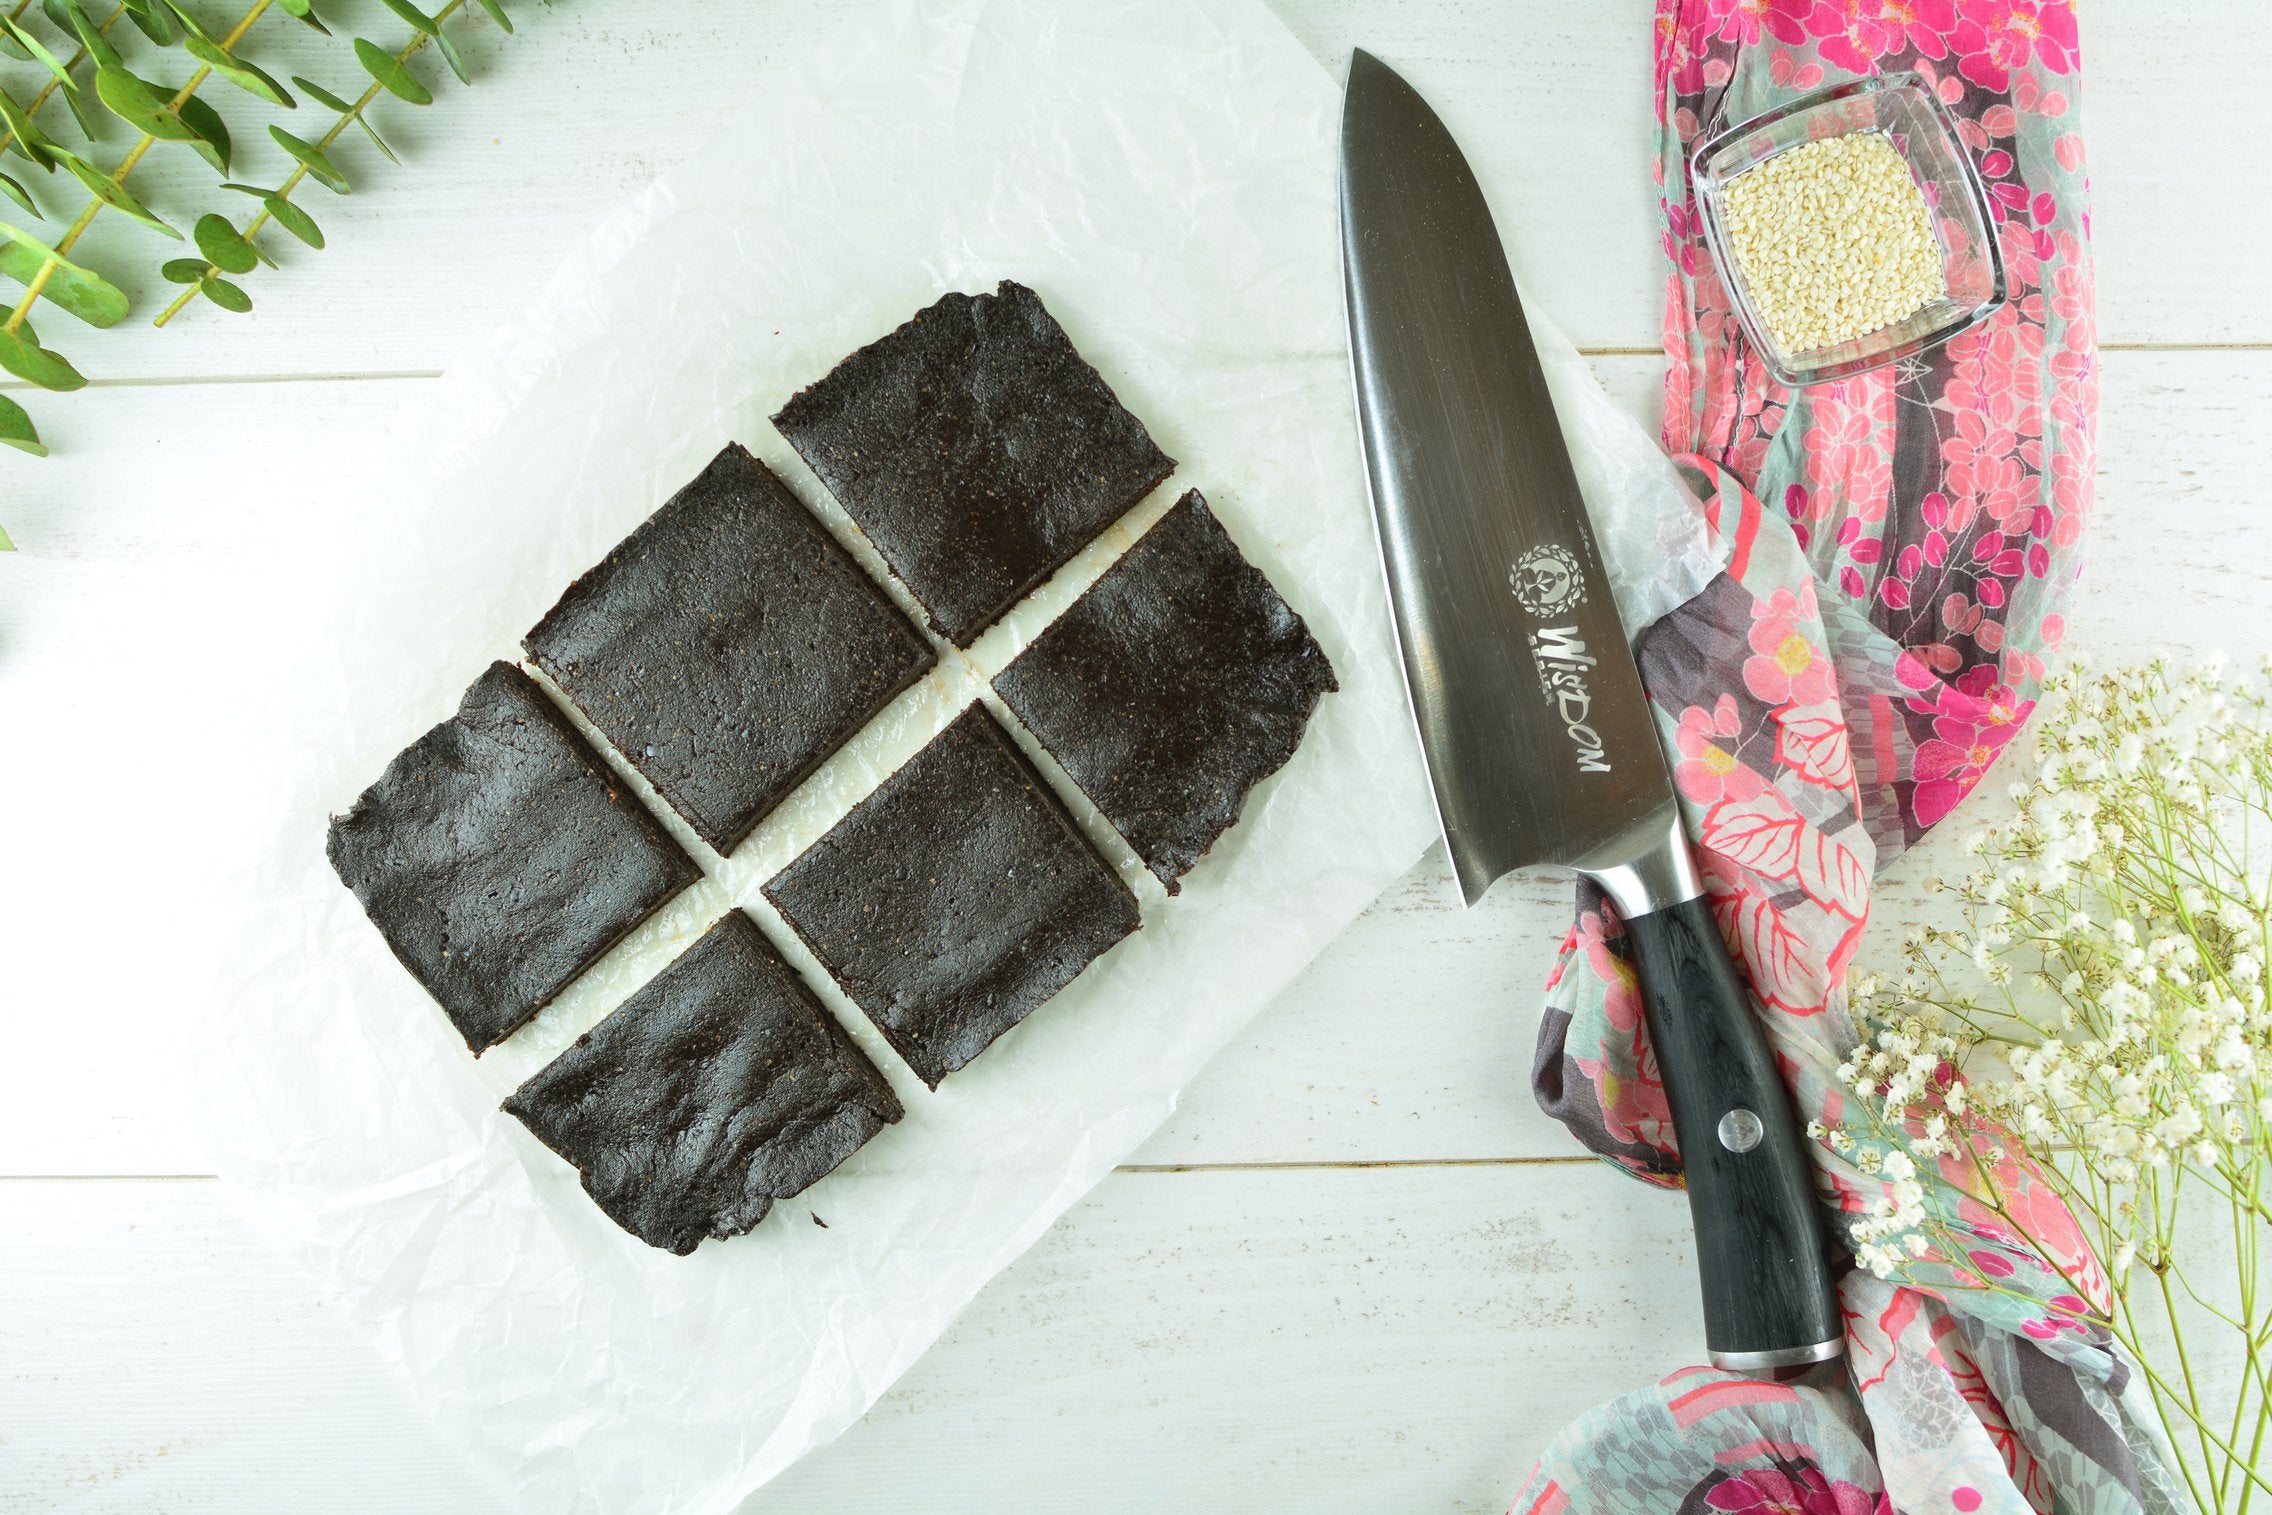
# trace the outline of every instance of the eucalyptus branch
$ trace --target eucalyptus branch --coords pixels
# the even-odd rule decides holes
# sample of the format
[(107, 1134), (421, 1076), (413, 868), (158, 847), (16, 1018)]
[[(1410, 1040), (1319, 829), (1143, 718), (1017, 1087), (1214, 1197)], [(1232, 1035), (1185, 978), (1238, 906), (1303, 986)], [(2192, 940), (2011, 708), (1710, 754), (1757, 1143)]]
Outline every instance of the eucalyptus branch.
[[(221, 275), (248, 272), (258, 251), (253, 239), (273, 222), (280, 222), (300, 241), (319, 250), (324, 245), (320, 229), (291, 196), (310, 176), (340, 195), (350, 192), (349, 182), (327, 155), (351, 124), (361, 128), (391, 161), (399, 161), (365, 116), (369, 108), (385, 93), (414, 105), (430, 104), (434, 96), (406, 66), (431, 41), (463, 84), (471, 84), (471, 78), (462, 58), (441, 28), (466, 7), (468, 0), (450, 0), (429, 17), (403, 0), (384, 0), (389, 9), (411, 23), (414, 33), (406, 45), (390, 54), (358, 37), (357, 56), (373, 80), (352, 103), (301, 77), (293, 81), (338, 114), (328, 131), (309, 144), (270, 128), (295, 161), (295, 166), (273, 192), (250, 186), (229, 186), (261, 196), (262, 208), (240, 230), (229, 228), (241, 248), (234, 268), (211, 257), (201, 268), (189, 259), (167, 264), (165, 276), (188, 286), (152, 320), (155, 327), (165, 327), (200, 293), (231, 311), (249, 310), (250, 298)], [(477, 0), (483, 10), (508, 33), (512, 24), (497, 0)]]

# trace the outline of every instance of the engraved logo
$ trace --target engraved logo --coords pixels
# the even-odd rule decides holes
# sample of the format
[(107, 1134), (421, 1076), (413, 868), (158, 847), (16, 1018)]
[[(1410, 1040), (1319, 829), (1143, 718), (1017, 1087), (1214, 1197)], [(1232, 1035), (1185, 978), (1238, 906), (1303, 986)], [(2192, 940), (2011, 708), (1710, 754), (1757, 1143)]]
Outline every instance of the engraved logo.
[(1509, 585), (1517, 601), (1535, 617), (1555, 616), (1585, 600), (1585, 589), (1578, 560), (1566, 547), (1550, 543), (1532, 547), (1515, 563), (1509, 574)]

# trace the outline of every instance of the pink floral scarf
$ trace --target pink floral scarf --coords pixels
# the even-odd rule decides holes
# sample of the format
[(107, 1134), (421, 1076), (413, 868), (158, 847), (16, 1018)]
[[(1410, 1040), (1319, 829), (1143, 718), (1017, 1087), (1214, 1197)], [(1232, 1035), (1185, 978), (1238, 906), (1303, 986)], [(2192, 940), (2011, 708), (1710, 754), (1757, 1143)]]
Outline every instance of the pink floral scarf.
[[(1833, 1070), (1856, 1039), (1842, 984), (1868, 918), (1872, 878), (1975, 788), (2029, 717), (2076, 573), (2091, 494), (2097, 369), (2076, 21), (2069, 0), (1659, 0), (1656, 45), (1668, 366), (1664, 443), (1690, 475), (1726, 557), (1724, 573), (1649, 630), (1637, 649), (1720, 927), (1745, 970), (1803, 1118), (1837, 1125), (1844, 1105)], [(2144, 1422), (2136, 1384), (2087, 1316), (2107, 1303), (2087, 1247), (2056, 1198), (2011, 1162), (2002, 1179), (2092, 1298), (2081, 1298), (2008, 1239), (1961, 1187), (1954, 1160), (1929, 1178), (1929, 1203), (1973, 1240), (1962, 1257), (1922, 1257), (1891, 1282), (1852, 1272), (1843, 1280), (1849, 1359), (1769, 1381), (1692, 1367), (1590, 1414), (1555, 1441), (1514, 1503), (1518, 1512), (1563, 1512), (2161, 1511), (2184, 1508)], [(1883, 72), (1919, 72), (1947, 102), (1988, 182), (2013, 299), (1988, 326), (1892, 369), (1797, 393), (1773, 384), (1743, 338), (1700, 240), (1684, 164), (1698, 134), (1841, 78)], [(1585, 887), (1550, 983), (1533, 1077), (1537, 1099), (1590, 1149), (1648, 1182), (1677, 1187), (1681, 1163), (1615, 912)], [(1860, 1213), (1880, 1184), (1823, 1147), (1815, 1152), (1826, 1204), (1839, 1219)]]

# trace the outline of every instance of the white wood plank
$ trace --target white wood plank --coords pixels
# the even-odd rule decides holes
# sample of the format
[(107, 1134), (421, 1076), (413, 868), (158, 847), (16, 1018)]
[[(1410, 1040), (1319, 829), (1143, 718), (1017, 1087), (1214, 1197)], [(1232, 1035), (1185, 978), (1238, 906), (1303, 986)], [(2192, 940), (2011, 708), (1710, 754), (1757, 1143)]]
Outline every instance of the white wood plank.
[[(103, 334), (51, 315), (43, 335), (98, 378), (432, 371), (445, 367), (469, 338), (518, 306), (598, 217), (705, 141), (757, 69), (810, 47), (858, 9), (854, 0), (626, 7), (564, 0), (524, 9), (516, 38), (474, 28), (466, 45), (478, 86), (466, 91), (428, 61), (440, 99), (426, 111), (388, 101), (375, 114), (407, 161), (396, 169), (355, 136), (339, 152), (358, 188), (347, 199), (310, 191), (331, 246), (319, 254), (284, 239), (273, 249), (285, 268), (246, 277), (258, 306), (247, 318), (199, 308), (164, 332), (146, 323), (171, 295), (155, 268), (179, 248), (114, 215), (102, 216), (81, 248), (136, 296), (137, 316)], [(1404, 67), (1454, 126), (1490, 191), (1536, 296), (1582, 346), (1655, 348), (1661, 300), (1650, 151), (1648, 0), (1578, 6), (1457, 0), (1279, 0), (1289, 24), (1332, 69), (1360, 42)], [(2256, 108), (2244, 71), (2201, 68), (2196, 38), (2212, 34), (2231, 57), (2272, 52), (2272, 9), (2191, 0), (2178, 6), (2099, 5), (2085, 18), (2104, 335), (2113, 343), (2272, 342), (2272, 304), (2254, 296), (2272, 211), (2230, 187), (2247, 182), (2249, 134), (2228, 129)], [(307, 72), (340, 88), (356, 71), (346, 51), (280, 19), (260, 22), (249, 51), (278, 73)], [(151, 157), (134, 180), (156, 209), (185, 223), (213, 200), (204, 166), (178, 150)], [(235, 177), (273, 183), (287, 164), (259, 128), (265, 106), (216, 85), (241, 147)], [(371, 0), (330, 0), (342, 40), (356, 29), (390, 39), (402, 29)], [(54, 216), (68, 219), (74, 197), (42, 176), (35, 188)], [(35, 402), (43, 428), (88, 401), (50, 395)], [(0, 465), (11, 478), (32, 467), (11, 457)]]
[[(1481, 1169), (1116, 1175), (992, 1284), (861, 1425), (774, 1484), (750, 1509), (827, 1512), (871, 1508), (882, 1493), (907, 1510), (1499, 1510), (1546, 1439), (1583, 1408), (1680, 1365), (1699, 1338), (1684, 1201), (1583, 1163)], [(99, 1513), (222, 1507), (237, 1514), (489, 1509), (465, 1470), (296, 1274), (246, 1235), (218, 1184), (16, 1183), (0, 1206), (0, 1355), (0, 1509)]]
[[(423, 385), (391, 382), (112, 389), (92, 396), (84, 417), (146, 440), (146, 450), (75, 449), (38, 474), (8, 523), (25, 550), (0, 561), (0, 708), (38, 740), (0, 745), (0, 793), (19, 801), (0, 883), (0, 960), (10, 964), (14, 1014), (0, 1014), (0, 1172), (204, 1172), (175, 1068), (182, 987), (216, 944), (214, 901), (203, 883), (223, 873), (244, 836), (226, 803), (226, 750), (179, 734), (225, 732), (228, 711), (259, 697), (263, 673), (285, 649), (260, 612), (295, 566), (326, 561), (324, 472), (379, 449)], [(1434, 860), (1386, 896), (1203, 1076), (1139, 1160), (1160, 1163), (1497, 1157), (1567, 1152), (1566, 1138), (1532, 1110), (1526, 1090), (1538, 984), (1566, 923), (1564, 890), (1542, 876), (1508, 880), (1476, 912), (1460, 913)], [(2263, 507), (2254, 419), (2272, 410), (2272, 352), (2108, 355), (2095, 566), (2070, 616), (2077, 642), (2105, 656), (2135, 656), (2163, 643), (2254, 654), (2272, 646), (2272, 519)], [(222, 422), (250, 402), (279, 436), (319, 438), (326, 459), (183, 493), (148, 489), (152, 461), (228, 446)], [(143, 859), (128, 943), (106, 941), (114, 917), (89, 911), (123, 856)], [(1655, 404), (1657, 360), (1607, 357), (1594, 366), (1627, 405)], [(85, 1005), (93, 994), (104, 1055), (91, 1057), (85, 1015), (40, 1013), (39, 1007)], [(153, 796), (151, 774), (161, 753), (174, 782)]]
[(164, 1511), (335, 1512), (342, 1515), (419, 1510), (485, 1515), (494, 1509), (468, 1463), (433, 1432), (408, 1391), (304, 1275), (259, 1240), (218, 1182), (15, 1182), (0, 1190), (0, 1468), (0, 1510), (55, 1515)]

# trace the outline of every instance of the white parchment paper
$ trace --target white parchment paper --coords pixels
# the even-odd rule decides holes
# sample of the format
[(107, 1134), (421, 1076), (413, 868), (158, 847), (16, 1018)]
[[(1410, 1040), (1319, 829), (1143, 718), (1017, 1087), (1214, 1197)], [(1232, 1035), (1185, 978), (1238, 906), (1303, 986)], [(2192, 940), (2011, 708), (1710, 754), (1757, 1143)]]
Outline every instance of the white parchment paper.
[[(908, 0), (798, 65), (752, 74), (728, 132), (598, 229), (525, 311), (447, 378), (430, 426), (388, 470), (387, 504), (306, 601), (311, 654), (257, 747), (272, 761), (275, 839), (250, 887), (253, 912), (205, 1046), (215, 1156), (289, 1235), (505, 1495), (530, 1511), (721, 1511), (858, 1417), (938, 1335), (960, 1307), (1165, 1118), (1191, 1075), (1430, 842), (1434, 826), (1391, 641), (1351, 415), (1334, 232), (1335, 83), (1254, 0)], [(558, 596), (730, 438), (751, 446), (876, 566), (766, 418), (790, 393), (948, 289), (986, 290), (1006, 276), (1031, 284), (1180, 467), (1168, 485), (969, 652), (946, 658), (726, 860), (671, 824), (710, 872), (515, 1038), (476, 1061), (395, 961), (322, 859), (324, 826)], [(1122, 853), (1146, 925), (938, 1092), (925, 1091), (765, 907), (756, 887), (938, 729), (1179, 491), (1194, 485), (1312, 627), (1341, 676), (1300, 749), (1172, 902)], [(747, 906), (895, 1084), (908, 1117), (748, 1236), (672, 1258), (618, 1231), (578, 1190), (574, 1173), (496, 1109), (499, 1099), (735, 905)], [(1636, 622), (1686, 597), (1714, 566), (1678, 479), (1538, 313), (1541, 342), (1609, 556)]]

